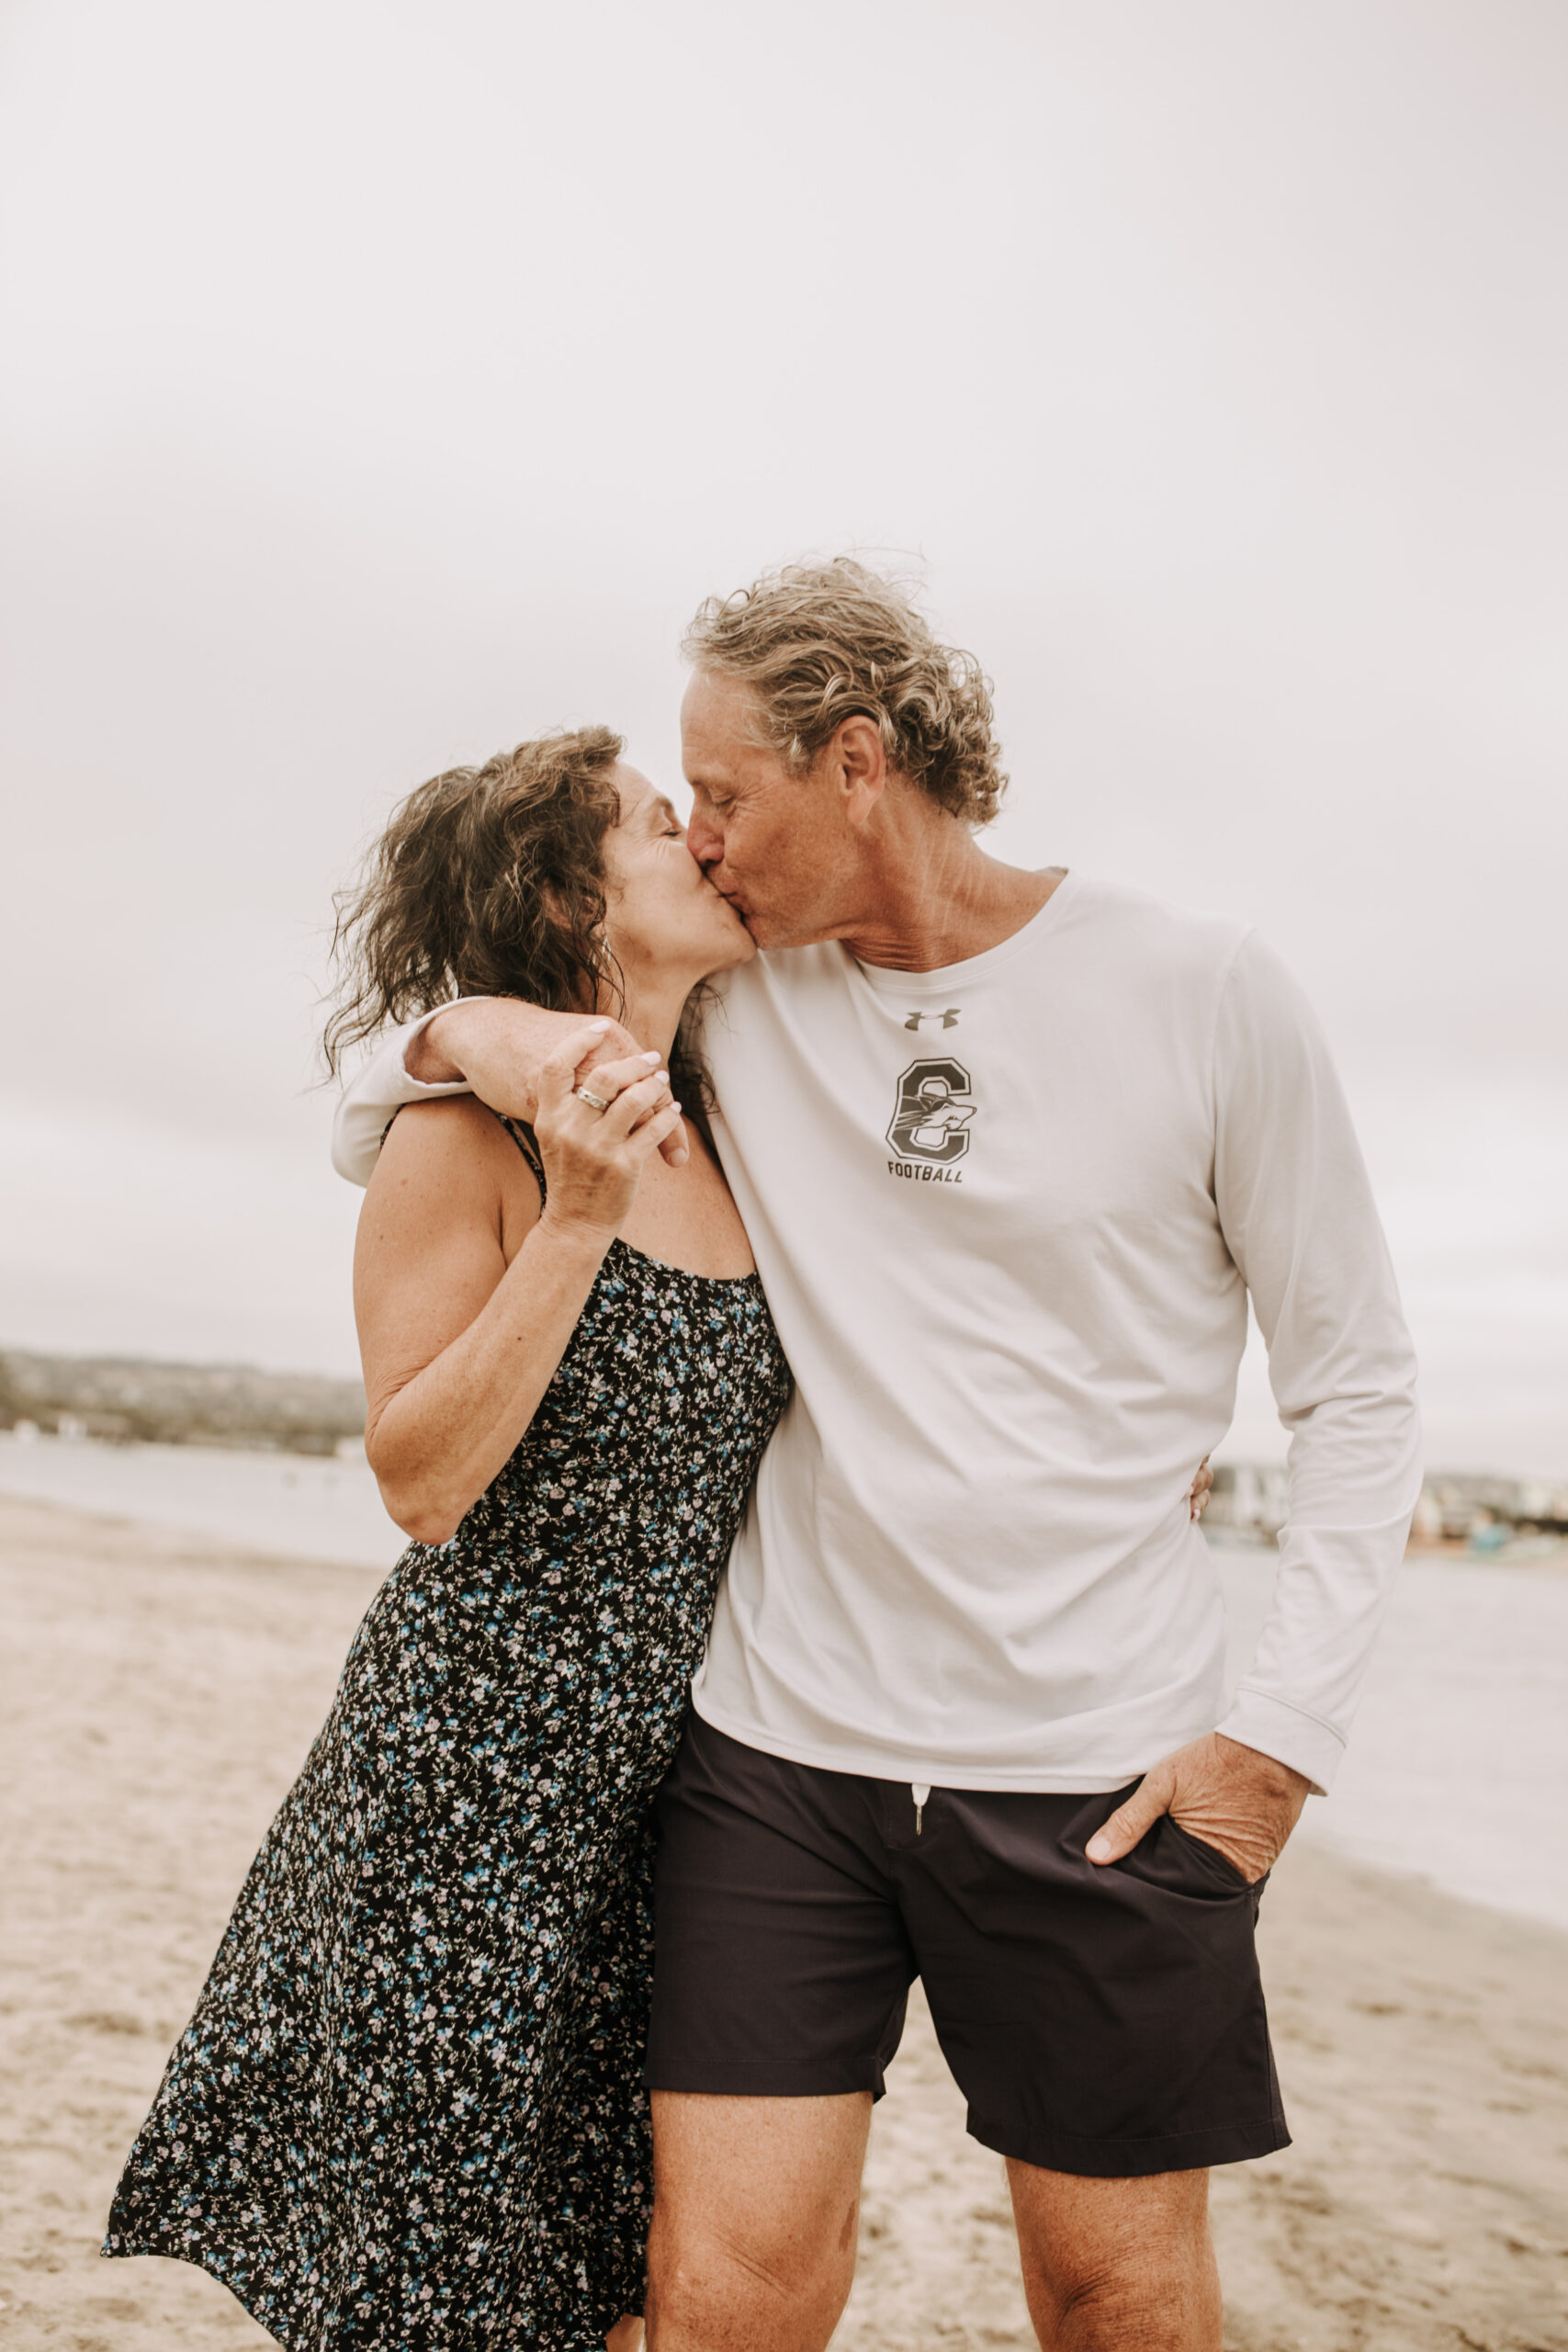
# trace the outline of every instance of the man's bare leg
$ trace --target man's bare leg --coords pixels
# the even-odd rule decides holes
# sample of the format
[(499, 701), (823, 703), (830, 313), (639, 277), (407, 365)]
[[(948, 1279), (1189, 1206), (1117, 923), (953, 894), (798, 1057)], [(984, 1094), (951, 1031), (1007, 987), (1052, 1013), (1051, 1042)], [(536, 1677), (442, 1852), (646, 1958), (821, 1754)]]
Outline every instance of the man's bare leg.
[(848, 2296), (854, 2270), (860, 2189), (872, 2105), (869, 2092), (811, 2098), (722, 2097), (655, 2091), (652, 2096), (656, 2194), (649, 2252), (649, 2285), (647, 2316), (649, 2352), (824, 2352)]
[(1221, 2352), (1221, 2292), (1208, 2222), (1208, 2172), (1174, 2172), (1137, 2178), (1089, 2178), (1063, 2174), (1010, 2160), (1008, 2167), (1030, 2313), (1043, 2352)]

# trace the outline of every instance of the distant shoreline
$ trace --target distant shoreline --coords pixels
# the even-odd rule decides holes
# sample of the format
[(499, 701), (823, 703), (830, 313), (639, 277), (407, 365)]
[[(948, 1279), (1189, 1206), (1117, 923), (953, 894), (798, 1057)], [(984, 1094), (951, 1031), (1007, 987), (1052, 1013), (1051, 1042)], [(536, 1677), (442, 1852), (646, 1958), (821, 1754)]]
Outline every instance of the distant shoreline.
[[(364, 1524), (371, 1538), (343, 1555), (345, 1566), (373, 1565), (389, 1544), (389, 1562), (408, 1540), (384, 1516), (359, 1436), (339, 1438), (331, 1448), (293, 1448), (261, 1438), (235, 1443), (203, 1431), (176, 1440), (102, 1440), (0, 1427), (0, 1493), (107, 1521), (206, 1534), (214, 1543), (243, 1542), (233, 1508), (180, 1510), (149, 1491), (145, 1498), (125, 1494), (140, 1458), (152, 1470), (164, 1456), (176, 1472), (184, 1464), (265, 1475), (268, 1464), (295, 1491), (305, 1512), (322, 1490), (313, 1481), (325, 1473), (337, 1489), (357, 1490), (365, 1504)], [(1430, 1540), (1414, 1534), (1405, 1556), (1407, 1566), (1528, 1566), (1568, 1570), (1568, 1539), (1533, 1535), (1479, 1551), (1469, 1539)], [(1254, 1557), (1272, 1569), (1278, 1555), (1274, 1535), (1250, 1528), (1236, 1528), (1205, 1515), (1203, 1532), (1215, 1551), (1224, 1556)], [(333, 1555), (308, 1539), (300, 1544), (282, 1541), (279, 1556), (329, 1562)], [(90, 1473), (101, 1464), (109, 1493), (102, 1501), (77, 1488), (73, 1472), (86, 1472), (83, 1488), (100, 1483)]]
[(273, 1373), (243, 1364), (193, 1364), (120, 1356), (76, 1357), (17, 1349), (0, 1349), (0, 1429), (114, 1445), (177, 1444), (327, 1456), (364, 1435), (366, 1400), (360, 1382), (315, 1374)]

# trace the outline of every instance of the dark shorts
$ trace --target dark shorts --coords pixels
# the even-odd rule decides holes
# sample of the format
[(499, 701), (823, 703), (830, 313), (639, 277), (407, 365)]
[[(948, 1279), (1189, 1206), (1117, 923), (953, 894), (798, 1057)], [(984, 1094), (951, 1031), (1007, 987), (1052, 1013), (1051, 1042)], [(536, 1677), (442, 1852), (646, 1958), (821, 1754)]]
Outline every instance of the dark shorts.
[(1223, 1857), (1163, 1817), (1121, 1864), (1092, 1866), (1083, 1847), (1128, 1791), (1083, 1795), (932, 1790), (918, 1833), (910, 1786), (786, 1761), (745, 1747), (693, 1715), (658, 1800), (655, 1988), (645, 2080), (653, 2090), (781, 2097), (883, 2090), (883, 2072), (899, 2044), (908, 1985), (920, 1977), (947, 2063), (968, 2103), (969, 2132), (999, 2154), (1050, 2169), (1100, 2177), (1139, 2176), (1257, 2157), (1288, 2145), (1253, 1940), (1259, 1895)]

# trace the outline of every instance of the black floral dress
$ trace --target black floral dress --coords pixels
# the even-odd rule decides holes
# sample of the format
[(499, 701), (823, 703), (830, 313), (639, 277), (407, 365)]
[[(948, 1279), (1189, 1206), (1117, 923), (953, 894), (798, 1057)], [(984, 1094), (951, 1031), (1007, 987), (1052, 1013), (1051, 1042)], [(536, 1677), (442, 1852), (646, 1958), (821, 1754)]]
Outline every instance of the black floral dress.
[(465, 2352), (471, 2346), (598, 2352), (616, 2319), (641, 2310), (651, 2177), (646, 2096), (639, 2082), (651, 1964), (649, 1798), (671, 1758), (721, 1572), (761, 1453), (788, 1395), (788, 1374), (757, 1277), (711, 1281), (659, 1263), (615, 1241), (530, 1431), (446, 1546), (408, 1548), (357, 1632), (331, 1714), (251, 1871), (199, 2002), (122, 2174), (104, 2252), (180, 2256), (210, 2271), (292, 2352)]

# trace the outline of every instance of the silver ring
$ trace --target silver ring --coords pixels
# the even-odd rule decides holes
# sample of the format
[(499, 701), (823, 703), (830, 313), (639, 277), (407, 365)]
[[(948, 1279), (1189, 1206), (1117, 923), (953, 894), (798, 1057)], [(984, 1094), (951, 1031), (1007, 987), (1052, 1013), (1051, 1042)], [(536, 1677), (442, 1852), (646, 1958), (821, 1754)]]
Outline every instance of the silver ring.
[(586, 1086), (580, 1086), (574, 1089), (575, 1097), (595, 1111), (603, 1114), (609, 1108), (614, 1098), (602, 1098), (593, 1093)]

